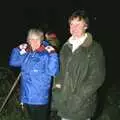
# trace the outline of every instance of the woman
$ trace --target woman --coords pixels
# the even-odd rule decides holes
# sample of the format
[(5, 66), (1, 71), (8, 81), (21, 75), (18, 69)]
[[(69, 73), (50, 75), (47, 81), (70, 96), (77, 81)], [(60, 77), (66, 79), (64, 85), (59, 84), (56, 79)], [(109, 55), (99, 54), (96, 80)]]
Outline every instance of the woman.
[(19, 45), (19, 47), (13, 48), (10, 58), (9, 64), (11, 65), (9, 66), (20, 67), (21, 69), (21, 75), (20, 98), (21, 103), (26, 107), (30, 116), (32, 120), (47, 120), (48, 118), (48, 111), (49, 95), (50, 87), (51, 89), (52, 76), (55, 76), (58, 71), (59, 65), (58, 60), (58, 56), (53, 47), (51, 46), (47, 46), (45, 47), (43, 43), (44, 36), (43, 31), (36, 29), (31, 29), (28, 31), (27, 42), (27, 43)]

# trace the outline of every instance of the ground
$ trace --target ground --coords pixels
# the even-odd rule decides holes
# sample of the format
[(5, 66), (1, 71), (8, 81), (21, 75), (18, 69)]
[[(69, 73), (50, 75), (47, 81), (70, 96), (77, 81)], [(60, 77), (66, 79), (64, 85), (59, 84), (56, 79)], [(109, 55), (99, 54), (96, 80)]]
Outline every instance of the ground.
[[(106, 82), (101, 88), (99, 91), (99, 103), (96, 115), (96, 120), (120, 120), (120, 90), (119, 85), (120, 87), (120, 82), (112, 82), (108, 83)], [(9, 99), (5, 105), (5, 106), (2, 110), (0, 114), (0, 120), (29, 120), (28, 116), (25, 109), (23, 110), (22, 110), (18, 100), (18, 89), (19, 85), (17, 85), (13, 91), (13, 92), (9, 98)], [(16, 78), (11, 70), (2, 67), (1, 69), (0, 67), (0, 107), (1, 107), (7, 96)], [(56, 115), (52, 115), (51, 120), (60, 120), (60, 118), (55, 116)]]

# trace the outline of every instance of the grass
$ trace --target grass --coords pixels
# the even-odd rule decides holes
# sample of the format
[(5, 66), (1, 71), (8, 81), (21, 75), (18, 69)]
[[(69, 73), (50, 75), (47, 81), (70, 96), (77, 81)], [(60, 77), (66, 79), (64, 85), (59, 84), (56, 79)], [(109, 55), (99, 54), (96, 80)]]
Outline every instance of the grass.
[[(18, 98), (19, 96), (19, 82), (17, 85), (10, 96), (7, 102), (2, 110), (0, 114), (0, 120), (28, 120), (28, 116), (26, 111), (22, 111)], [(10, 69), (2, 67), (0, 67), (0, 107), (1, 107), (7, 96), (16, 78), (14, 74)]]

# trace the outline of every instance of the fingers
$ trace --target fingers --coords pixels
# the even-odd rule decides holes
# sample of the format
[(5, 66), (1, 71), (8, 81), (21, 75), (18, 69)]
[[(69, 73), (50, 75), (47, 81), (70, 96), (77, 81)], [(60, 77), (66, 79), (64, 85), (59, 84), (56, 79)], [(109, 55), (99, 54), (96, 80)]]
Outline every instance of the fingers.
[(22, 55), (26, 53), (26, 49), (28, 45), (25, 43), (24, 44), (20, 44), (19, 47), (21, 56)]
[(28, 45), (25, 43), (24, 44), (20, 44), (19, 47), (21, 50), (24, 49), (26, 49)]
[(56, 88), (61, 88), (61, 84), (56, 84), (56, 86), (55, 84)]
[(49, 52), (49, 53), (55, 51), (55, 50), (52, 46), (48, 46), (44, 48)]

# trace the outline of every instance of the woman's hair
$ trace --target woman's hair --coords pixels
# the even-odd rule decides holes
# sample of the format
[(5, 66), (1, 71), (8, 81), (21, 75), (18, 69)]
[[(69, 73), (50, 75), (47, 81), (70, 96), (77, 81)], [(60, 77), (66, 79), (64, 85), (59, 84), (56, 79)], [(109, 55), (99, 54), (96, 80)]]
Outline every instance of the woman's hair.
[(44, 38), (44, 32), (40, 29), (33, 28), (29, 30), (28, 29), (27, 41), (29, 37), (33, 34), (37, 35), (40, 39), (41, 40), (45, 39)]

